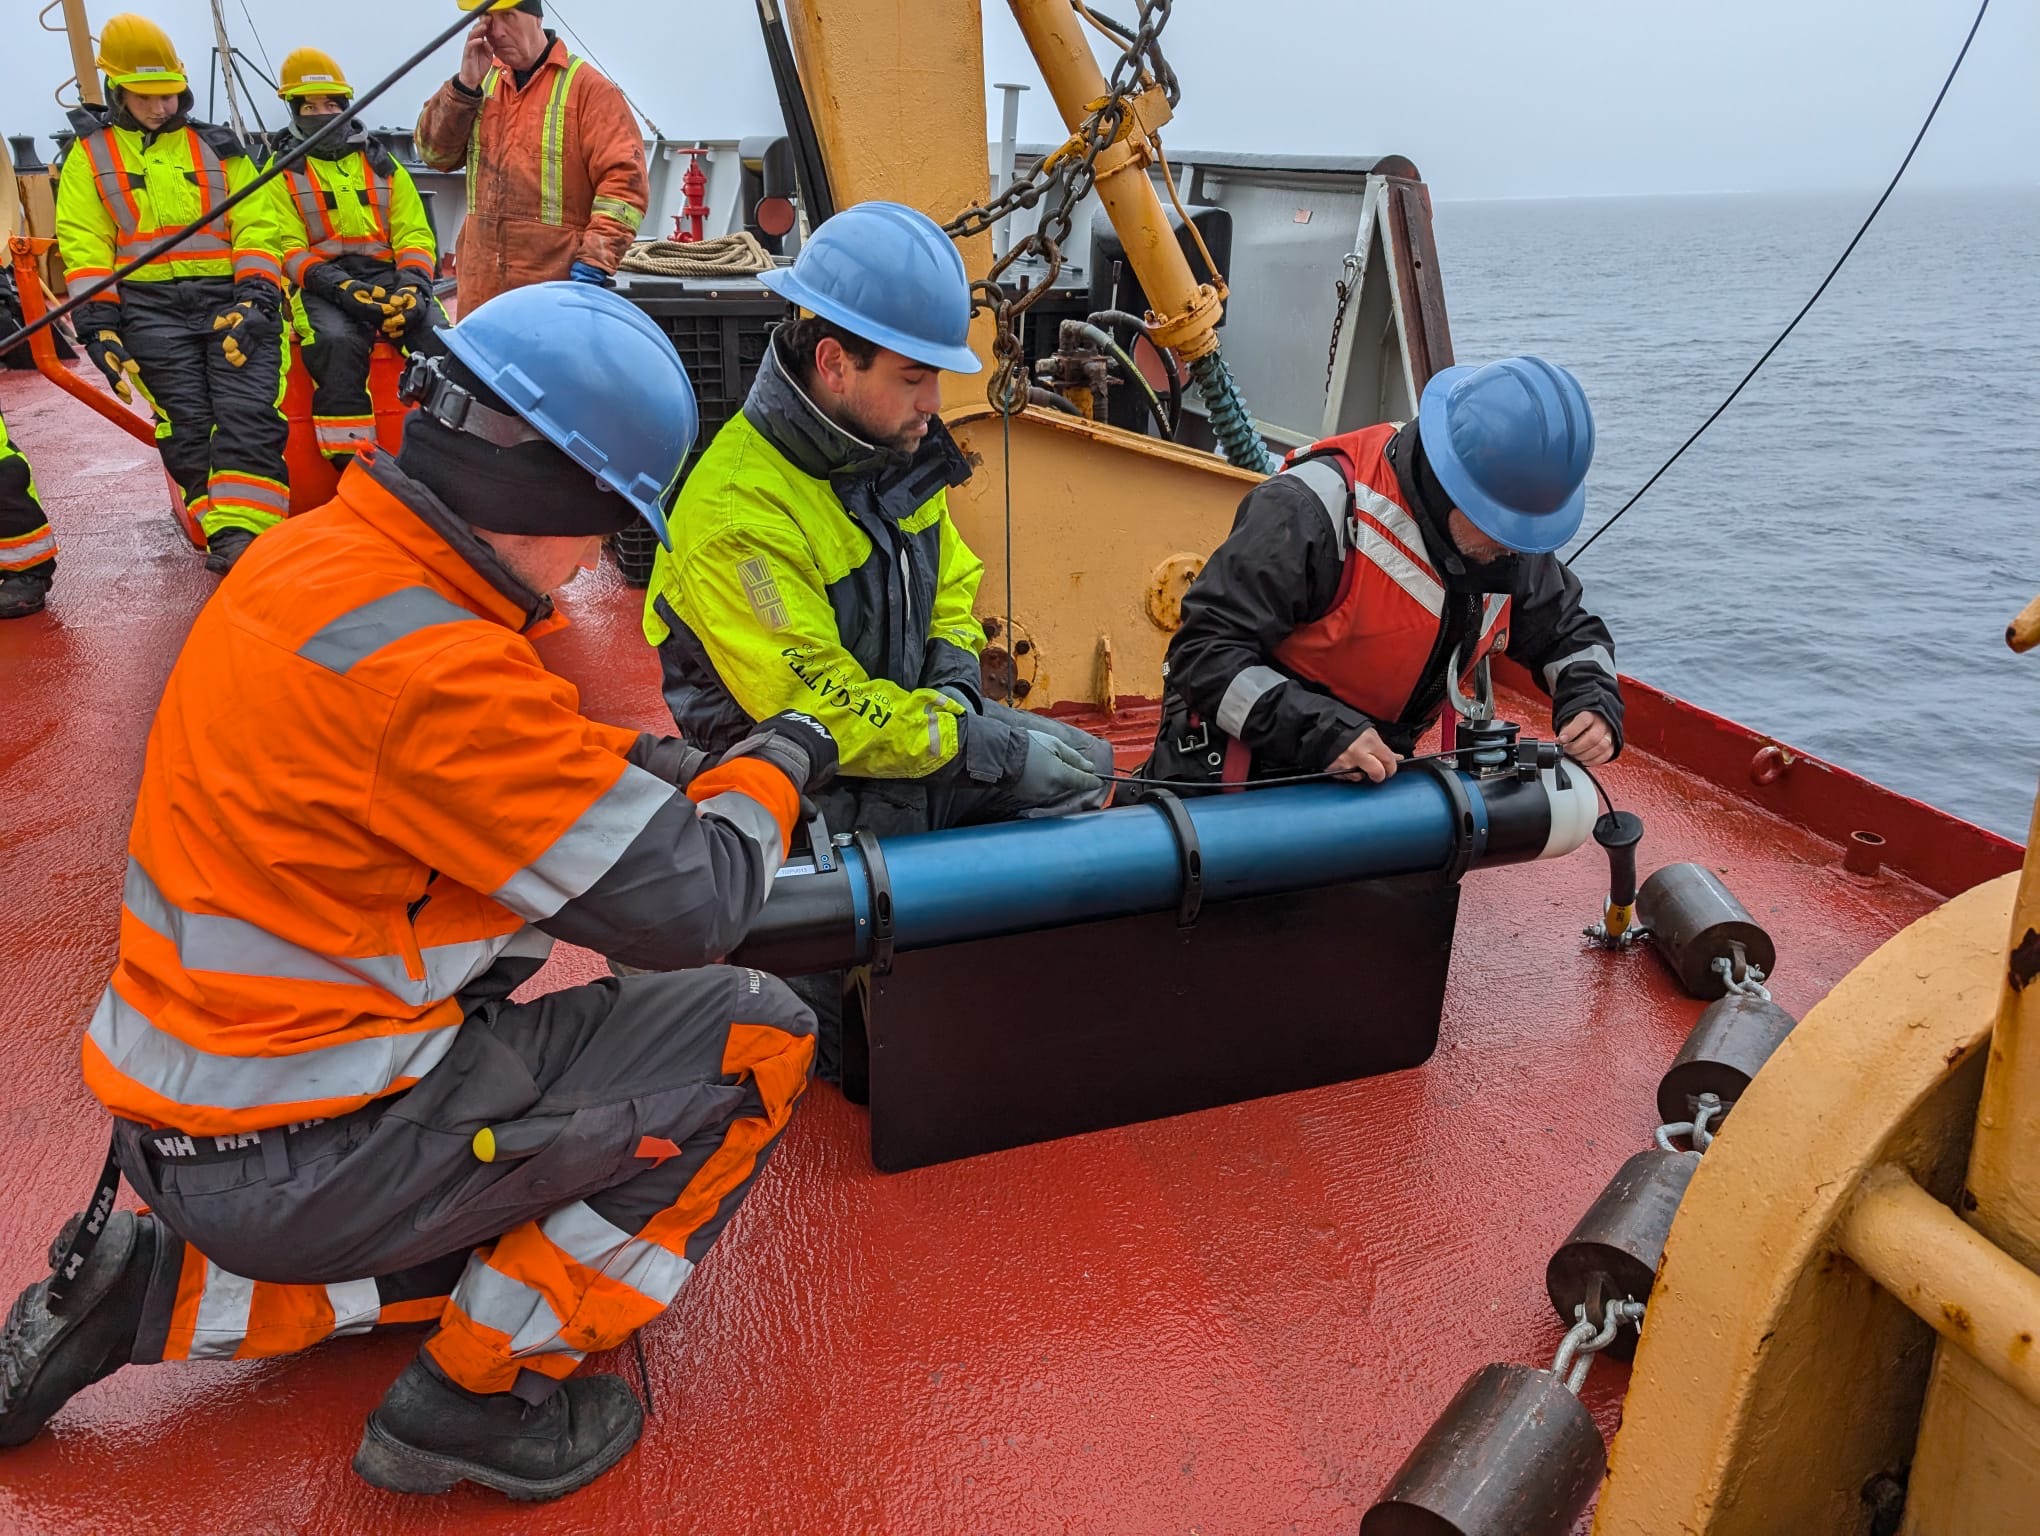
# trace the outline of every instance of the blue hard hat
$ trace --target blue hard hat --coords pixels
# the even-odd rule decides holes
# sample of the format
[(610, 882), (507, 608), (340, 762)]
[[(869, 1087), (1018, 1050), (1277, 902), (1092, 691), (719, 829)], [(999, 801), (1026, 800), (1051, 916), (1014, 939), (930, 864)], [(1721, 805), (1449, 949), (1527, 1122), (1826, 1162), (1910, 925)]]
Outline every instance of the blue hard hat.
[(967, 344), (971, 310), (970, 289), (962, 260), (952, 240), (925, 213), (894, 202), (872, 201), (852, 205), (823, 222), (807, 241), (791, 268), (776, 268), (760, 274), (764, 285), (790, 302), (832, 322), (855, 335), (931, 368), (977, 374), (984, 365)]
[(551, 281), (510, 290), (490, 299), (440, 334), (447, 348), (529, 425), (591, 473), (601, 485), (625, 498), (670, 550), (665, 509), (699, 431), (699, 413), (693, 388), (671, 340), (651, 318), (615, 292), (574, 281)]
[(1423, 449), (1440, 484), (1458, 508), (1487, 536), (1521, 553), (1549, 553), (1562, 547), (1579, 528), (1585, 511), (1585, 486), (1596, 434), (1583, 388), (1569, 371), (1533, 356), (1502, 359), (1480, 367), (1455, 366), (1436, 373), (1422, 391), (1419, 413)]

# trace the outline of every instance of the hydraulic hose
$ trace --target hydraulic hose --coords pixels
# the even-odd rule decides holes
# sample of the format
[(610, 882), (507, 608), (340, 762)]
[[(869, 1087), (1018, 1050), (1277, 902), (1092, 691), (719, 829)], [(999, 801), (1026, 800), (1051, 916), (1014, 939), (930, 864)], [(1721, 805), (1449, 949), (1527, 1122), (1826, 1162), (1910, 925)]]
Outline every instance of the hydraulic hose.
[(1203, 397), (1213, 432), (1228, 461), (1237, 467), (1273, 475), (1280, 466), (1267, 449), (1220, 351), (1215, 349), (1191, 362), (1190, 372)]
[(77, 294), (70, 295), (65, 302), (0, 341), (0, 355), (10, 351), (34, 334), (116, 286), (118, 283), (216, 221), (286, 171), (300, 163), (315, 147), (339, 132), (398, 81), (475, 20), (473, 14), (463, 11), (458, 18), (354, 102), (349, 111), (328, 117), (322, 127), (278, 156), (273, 164), (200, 218), (163, 237), (137, 256)]

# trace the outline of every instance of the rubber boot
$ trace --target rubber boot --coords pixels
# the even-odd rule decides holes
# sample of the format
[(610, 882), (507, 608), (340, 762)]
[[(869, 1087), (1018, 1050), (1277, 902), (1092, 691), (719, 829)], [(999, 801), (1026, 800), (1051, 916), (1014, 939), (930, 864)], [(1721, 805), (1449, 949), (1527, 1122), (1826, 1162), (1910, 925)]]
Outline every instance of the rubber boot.
[[(15, 1301), (0, 1332), (0, 1448), (26, 1444), (73, 1395), (129, 1362), (157, 1249), (158, 1228), (154, 1217), (119, 1211), (113, 1215), (71, 1287), (62, 1313), (52, 1314), (46, 1304), (47, 1278), (28, 1287)], [(52, 1265), (67, 1244), (62, 1236), (52, 1247)]]
[(549, 1501), (584, 1486), (617, 1462), (636, 1443), (642, 1427), (642, 1410), (626, 1383), (614, 1376), (571, 1377), (537, 1406), (510, 1394), (473, 1394), (452, 1381), (423, 1352), (401, 1374), (369, 1417), (352, 1467), (367, 1483), (396, 1492), (441, 1494), (466, 1480), (526, 1502)]
[(52, 579), (48, 571), (30, 571), (0, 572), (0, 620), (25, 617), (43, 610)]
[(222, 528), (208, 537), (205, 564), (206, 570), (222, 575), (228, 573), (257, 536), (244, 528), (230, 526)]

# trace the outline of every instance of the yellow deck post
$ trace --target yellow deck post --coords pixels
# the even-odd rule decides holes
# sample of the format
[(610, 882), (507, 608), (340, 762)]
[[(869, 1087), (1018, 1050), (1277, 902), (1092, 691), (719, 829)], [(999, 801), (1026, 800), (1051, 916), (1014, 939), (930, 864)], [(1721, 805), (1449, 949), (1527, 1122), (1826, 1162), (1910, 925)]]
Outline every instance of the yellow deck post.
[(62, 0), (62, 11), (80, 99), (84, 103), (96, 105), (103, 104), (105, 99), (96, 65), (84, 0)]
[[(2040, 803), (2035, 814), (2010, 924), (2000, 999), (1961, 1204), (1970, 1225), (2029, 1272), (2040, 1268)], [(1994, 1530), (2031, 1530), (2040, 1510), (2040, 1415), (1977, 1356), (1944, 1340), (1936, 1350), (1909, 1487), (1904, 1536), (1986, 1536)], [(2008, 641), (2018, 650), (2040, 616), (2040, 598), (2008, 628)], [(2008, 1346), (2023, 1358), (2032, 1356), (2040, 1321), (2031, 1319)], [(1994, 1512), (2027, 1525), (1990, 1525)]]

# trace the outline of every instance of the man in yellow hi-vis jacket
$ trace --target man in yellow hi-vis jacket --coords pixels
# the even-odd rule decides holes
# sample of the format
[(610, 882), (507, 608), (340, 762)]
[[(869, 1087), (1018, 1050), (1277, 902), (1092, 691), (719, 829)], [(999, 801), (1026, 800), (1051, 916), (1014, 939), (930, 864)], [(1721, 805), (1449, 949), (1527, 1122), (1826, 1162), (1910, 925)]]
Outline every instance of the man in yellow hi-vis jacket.
[[(685, 483), (671, 520), (672, 550), (657, 555), (647, 597), (645, 633), (661, 654), (665, 693), (685, 737), (710, 752), (744, 737), (755, 721), (794, 708), (820, 718), (839, 746), (841, 780), (819, 803), (832, 829), (899, 833), (1096, 809), (1109, 797), (1110, 746), (1067, 724), (983, 698), (978, 681), (985, 632), (972, 612), (983, 567), (949, 519), (946, 489), (967, 479), (970, 469), (936, 413), (942, 370), (975, 372), (981, 365), (965, 344), (971, 306), (962, 262), (949, 238), (921, 212), (877, 201), (848, 208), (818, 228), (792, 268), (764, 274), (765, 283), (808, 314), (781, 327), (741, 412), (723, 427)], [(820, 1070), (835, 1072), (839, 994), (815, 993), (809, 977), (795, 984), (821, 1017)]]
[[(314, 383), (314, 423), (319, 449), (342, 468), (358, 448), (374, 440), (374, 415), (367, 384), (372, 350), (379, 336), (402, 348), (445, 318), (433, 293), (437, 246), (423, 203), (409, 174), (357, 120), (323, 140), (274, 184), (277, 224), (284, 230), (283, 267), (295, 289), (294, 316)], [(334, 59), (309, 46), (293, 51), (283, 63), (279, 93), (291, 111), (290, 134), (308, 140), (351, 105), (352, 88)]]
[[(282, 265), (268, 200), (259, 193), (73, 313), (75, 326), (90, 356), (125, 400), (138, 385), (156, 412), (158, 451), (208, 540), (207, 568), (224, 573), (258, 534), (288, 512), (283, 414)], [(99, 55), (109, 107), (74, 111), (79, 138), (64, 157), (55, 218), (68, 284), (75, 290), (107, 275), (168, 233), (208, 214), (256, 175), (247, 151), (230, 132), (190, 120), (192, 98), (185, 71), (166, 33), (143, 17), (123, 14), (105, 23)]]

